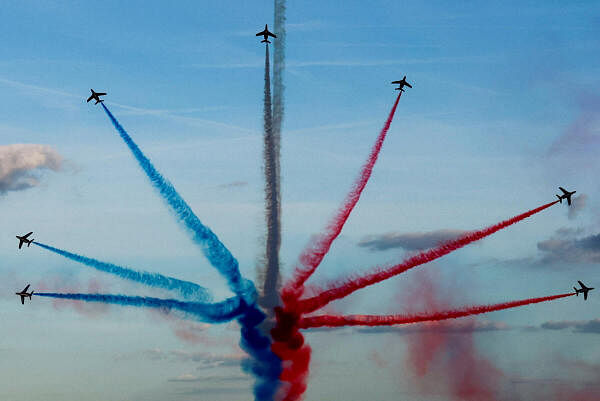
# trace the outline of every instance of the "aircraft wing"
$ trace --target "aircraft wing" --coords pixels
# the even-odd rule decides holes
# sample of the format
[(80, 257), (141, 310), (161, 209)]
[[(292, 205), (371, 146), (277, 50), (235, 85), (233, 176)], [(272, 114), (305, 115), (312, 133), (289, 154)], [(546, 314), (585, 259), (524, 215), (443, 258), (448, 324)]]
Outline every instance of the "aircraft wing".
[(107, 94), (108, 93), (104, 93), (100, 92), (101, 93), (96, 93), (97, 96), (103, 96)]
[(273, 38), (277, 38), (277, 37), (276, 35), (272, 33), (267, 31), (267, 35), (273, 37)]
[(412, 85), (406, 82), (405, 85), (409, 87), (410, 88), (412, 88)]
[(588, 300), (587, 299), (588, 292), (586, 292), (588, 291), (584, 292), (584, 300)]
[(263, 36), (265, 33), (265, 31), (264, 31), (257, 33), (256, 36)]
[(23, 244), (23, 240), (21, 238), (19, 244), (19, 249), (21, 249)]
[(22, 292), (24, 293), (27, 292), (27, 291), (30, 286), (30, 284), (28, 284)]
[(25, 296), (21, 295), (21, 301), (24, 306), (24, 297)]
[(91, 101), (94, 97), (92, 94), (87, 100), (86, 102), (87, 102)]
[(578, 282), (582, 288), (587, 288), (582, 282), (578, 280)]
[(569, 197), (568, 196), (567, 200), (569, 207), (571, 204), (571, 198)]
[(564, 195), (568, 194), (568, 190), (567, 192), (563, 187), (559, 187), (559, 189), (564, 193), (562, 194), (566, 194)]
[(393, 81), (390, 83), (395, 84), (399, 84), (402, 82), (400, 81)]
[(27, 238), (34, 232), (31, 232), (27, 233), (27, 234), (23, 236), (23, 238)]

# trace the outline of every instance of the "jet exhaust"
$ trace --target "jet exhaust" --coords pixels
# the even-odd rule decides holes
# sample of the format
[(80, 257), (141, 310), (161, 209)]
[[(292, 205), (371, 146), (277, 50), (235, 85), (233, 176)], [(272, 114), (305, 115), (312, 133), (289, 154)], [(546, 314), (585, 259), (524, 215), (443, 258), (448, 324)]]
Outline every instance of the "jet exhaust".
[(207, 303), (183, 301), (172, 299), (165, 299), (149, 297), (103, 294), (61, 293), (35, 293), (34, 296), (82, 301), (87, 302), (95, 302), (125, 306), (161, 309), (163, 311), (167, 311), (176, 310), (183, 313), (184, 317), (186, 318), (208, 323), (221, 323), (230, 321), (243, 313), (247, 307), (239, 297), (232, 297), (217, 303)]
[(221, 274), (226, 279), (231, 290), (240, 298), (240, 302), (243, 306), (242, 315), (238, 320), (241, 326), (241, 337), (240, 346), (253, 358), (245, 363), (245, 369), (256, 377), (254, 392), (257, 401), (271, 401), (277, 386), (280, 367), (280, 360), (270, 351), (270, 339), (263, 335), (258, 327), (266, 317), (256, 304), (257, 293), (253, 282), (242, 277), (238, 262), (220, 240), (208, 227), (204, 226), (186, 202), (178, 193), (170, 182), (165, 179), (156, 169), (105, 105), (101, 102), (102, 106), (115, 128), (134, 156), (152, 184), (157, 190), (181, 223), (192, 232), (194, 242), (199, 245), (209, 261)]
[(33, 243), (40, 247), (55, 253), (69, 259), (93, 268), (99, 271), (115, 275), (121, 278), (139, 283), (148, 286), (167, 290), (176, 291), (187, 300), (192, 300), (200, 302), (210, 302), (212, 299), (210, 292), (205, 288), (194, 283), (170, 277), (164, 276), (160, 274), (134, 270), (127, 267), (123, 267), (112, 263), (103, 262), (98, 260), (73, 253), (38, 242)]
[(265, 212), (267, 229), (266, 240), (265, 261), (266, 265), (262, 298), (260, 303), (269, 314), (280, 302), (278, 289), (280, 272), (279, 259), (279, 253), (281, 241), (281, 231), (280, 214), (281, 210), (280, 199), (280, 183), (278, 171), (278, 160), (279, 154), (273, 132), (270, 78), (269, 46), (267, 43), (265, 55), (264, 120), (264, 148), (263, 152), (264, 158), (265, 188)]
[(245, 298), (249, 303), (253, 301), (255, 291), (252, 283), (241, 276), (239, 269), (238, 262), (226, 247), (210, 229), (203, 224), (169, 181), (160, 174), (105, 105), (101, 105), (121, 137), (134, 156), (152, 184), (157, 190), (179, 220), (193, 235), (193, 241), (198, 244), (209, 261), (221, 274), (228, 282), (229, 286), (233, 292)]
[(435, 260), (465, 246), (473, 242), (480, 240), (546, 209), (559, 202), (555, 201), (541, 206), (509, 219), (488, 227), (481, 230), (469, 232), (455, 239), (444, 243), (435, 248), (423, 251), (407, 259), (401, 263), (396, 265), (385, 267), (375, 267), (371, 272), (353, 279), (340, 283), (342, 284), (335, 283), (328, 285), (326, 290), (311, 298), (298, 301), (296, 308), (303, 313), (310, 313), (322, 307), (335, 300), (343, 298), (363, 288), (380, 282), (418, 266)]
[(551, 301), (575, 295), (575, 293), (567, 293), (557, 295), (535, 298), (526, 299), (502, 303), (488, 305), (472, 306), (445, 311), (432, 312), (419, 314), (397, 315), (326, 315), (303, 317), (298, 324), (301, 329), (306, 329), (322, 327), (368, 326), (387, 326), (439, 321), (477, 315), (487, 313), (524, 306), (532, 304)]
[(377, 160), (396, 111), (402, 93), (399, 93), (396, 99), (385, 123), (372, 148), (368, 158), (362, 167), (358, 177), (354, 182), (352, 190), (349, 192), (341, 206), (327, 226), (324, 232), (318, 237), (307, 245), (300, 256), (299, 263), (295, 269), (293, 279), (283, 287), (283, 298), (299, 298), (303, 292), (303, 285), (314, 272), (322, 261), (329, 250), (334, 240), (338, 237), (342, 230), (345, 223), (358, 202), (363, 191), (371, 176), (375, 164)]
[(281, 381), (285, 383), (282, 398), (286, 401), (292, 401), (301, 399), (306, 389), (311, 351), (310, 346), (304, 343), (304, 338), (297, 325), (299, 315), (290, 312), (303, 292), (305, 282), (315, 271), (329, 250), (334, 240), (339, 236), (344, 225), (360, 198), (361, 194), (369, 180), (396, 111), (402, 93), (399, 93), (383, 127), (378, 136), (365, 163), (362, 167), (358, 177), (355, 181), (353, 187), (341, 206), (327, 226), (324, 233), (308, 244), (300, 256), (298, 265), (296, 266), (293, 279), (285, 285), (282, 292), (285, 308), (276, 308), (276, 325), (271, 331), (274, 342), (272, 349), (284, 363), (285, 367), (282, 372)]

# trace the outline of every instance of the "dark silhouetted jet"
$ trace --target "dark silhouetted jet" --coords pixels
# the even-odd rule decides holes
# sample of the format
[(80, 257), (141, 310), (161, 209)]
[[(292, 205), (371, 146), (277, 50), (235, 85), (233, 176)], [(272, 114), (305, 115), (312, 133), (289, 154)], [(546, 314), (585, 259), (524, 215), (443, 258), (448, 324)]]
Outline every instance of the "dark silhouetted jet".
[(412, 87), (406, 80), (406, 76), (404, 76), (402, 80), (397, 81), (393, 81), (392, 84), (398, 84), (399, 86), (399, 87), (395, 89), (398, 90), (402, 92), (406, 91), (403, 89), (405, 86), (409, 88), (413, 88)]
[(25, 235), (21, 236), (16, 236), (17, 239), (19, 239), (19, 249), (21, 249), (22, 245), (25, 243), (27, 243), (28, 248), (34, 240), (32, 237), (32, 239), (28, 239), (28, 237), (34, 232), (30, 232)]
[(30, 286), (30, 284), (28, 284), (21, 292), (17, 292), (16, 295), (18, 295), (21, 297), (21, 301), (23, 305), (24, 304), (24, 300), (27, 296), (31, 301), (31, 298), (34, 293), (33, 289), (31, 292), (32, 293), (27, 293), (27, 291)]
[(277, 36), (269, 31), (268, 29), (268, 25), (266, 23), (265, 28), (262, 32), (257, 33), (256, 36), (262, 36), (265, 38), (260, 42), (263, 43), (271, 43), (268, 39), (269, 36), (275, 38), (277, 38)]
[(102, 96), (106, 95), (106, 93), (98, 92), (96, 92), (92, 89), (90, 89), (92, 94), (91, 95), (87, 100), (87, 102), (91, 101), (93, 98), (96, 102), (94, 103), (97, 104), (104, 101), (102, 100), (104, 99), (100, 99), (100, 96)]
[(576, 287), (573, 287), (575, 291), (577, 296), (578, 296), (579, 293), (583, 293), (584, 297), (584, 300), (587, 300), (587, 296), (589, 291), (593, 290), (595, 288), (589, 288), (584, 285), (581, 281), (578, 281), (578, 282), (581, 287), (581, 289), (577, 289)]
[(560, 202), (561, 204), (563, 199), (566, 199), (569, 206), (571, 205), (571, 196), (576, 193), (576, 191), (570, 192), (561, 187), (558, 188), (564, 193), (561, 195), (556, 195)]

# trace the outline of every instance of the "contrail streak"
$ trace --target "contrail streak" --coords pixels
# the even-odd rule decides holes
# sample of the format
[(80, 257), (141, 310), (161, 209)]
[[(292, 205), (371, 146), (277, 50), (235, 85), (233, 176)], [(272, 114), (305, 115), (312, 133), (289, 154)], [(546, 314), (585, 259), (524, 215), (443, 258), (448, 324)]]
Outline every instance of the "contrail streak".
[(401, 96), (401, 91), (397, 97), (385, 123), (373, 147), (354, 184), (352, 189), (337, 212), (327, 226), (325, 232), (318, 237), (307, 246), (301, 254), (299, 259), (300, 265), (296, 267), (293, 278), (290, 283), (286, 284), (283, 290), (283, 298), (299, 298), (302, 294), (302, 289), (304, 284), (317, 268), (329, 250), (334, 240), (338, 237), (342, 230), (345, 223), (358, 202), (363, 191), (371, 176), (374, 167), (393, 119), (396, 110)]
[(229, 298), (224, 301), (212, 304), (196, 302), (188, 302), (171, 299), (164, 299), (148, 297), (102, 294), (62, 293), (34, 293), (35, 296), (91, 302), (95, 302), (128, 306), (152, 308), (156, 308), (164, 310), (177, 310), (185, 313), (187, 317), (192, 317), (199, 321), (210, 323), (218, 323), (230, 321), (240, 315), (246, 307), (245, 303), (238, 297)]
[[(285, 87), (283, 82), (285, 67), (286, 28), (286, 0), (274, 0), (274, 30), (277, 38), (274, 42), (274, 73), (273, 96), (273, 129), (274, 135), (277, 139), (277, 145), (279, 145), (279, 141), (282, 123), (284, 115), (284, 93)], [(279, 147), (277, 147), (277, 155), (279, 155)]]
[(461, 236), (454, 240), (446, 242), (437, 247), (417, 254), (396, 265), (385, 267), (376, 267), (371, 272), (340, 284), (335, 283), (328, 286), (329, 288), (323, 291), (314, 297), (298, 301), (294, 307), (301, 313), (309, 313), (322, 307), (335, 300), (343, 298), (358, 290), (385, 280), (415, 267), (432, 261), (446, 255), (471, 243), (482, 239), (544, 210), (557, 203), (559, 201), (554, 201), (494, 225), (481, 230), (469, 232)]
[(187, 299), (191, 299), (202, 302), (210, 302), (212, 299), (211, 295), (207, 289), (191, 282), (185, 281), (155, 273), (139, 271), (94, 259), (73, 253), (44, 244), (36, 241), (33, 244), (65, 257), (69, 259), (93, 268), (100, 271), (116, 275), (121, 278), (143, 284), (149, 286), (169, 290), (178, 291), (181, 295)]
[(521, 300), (496, 304), (466, 307), (452, 310), (419, 314), (399, 315), (349, 315), (345, 316), (335, 315), (326, 315), (303, 317), (299, 322), (299, 327), (305, 329), (323, 327), (364, 326), (385, 326), (437, 321), (453, 319), (519, 307), (532, 304), (555, 300), (575, 295), (575, 293), (567, 293), (558, 295), (536, 298), (525, 299)]
[(253, 374), (257, 379), (254, 385), (254, 398), (258, 401), (272, 401), (279, 386), (279, 375), (281, 371), (281, 362), (277, 356), (271, 352), (271, 340), (266, 334), (271, 325), (270, 321), (267, 317), (279, 302), (279, 295), (277, 287), (279, 279), (279, 247), (281, 243), (281, 229), (279, 219), (280, 213), (279, 198), (278, 149), (273, 136), (271, 106), (271, 89), (269, 59), (269, 44), (265, 48), (264, 128), (265, 192), (265, 214), (267, 225), (267, 236), (265, 254), (266, 267), (265, 272), (265, 280), (260, 301), (268, 315), (257, 309), (237, 320), (242, 324), (242, 335), (241, 346), (252, 358), (244, 361), (244, 369), (248, 372)]
[(267, 229), (265, 260), (266, 264), (265, 278), (261, 303), (268, 313), (279, 304), (278, 284), (279, 280), (279, 253), (281, 241), (279, 180), (277, 161), (279, 156), (273, 134), (270, 83), (269, 46), (267, 43), (265, 57), (264, 118), (264, 154), (265, 190), (265, 209)]
[(201, 248), (209, 261), (226, 279), (232, 291), (241, 296), (250, 304), (255, 296), (254, 286), (250, 281), (243, 278), (240, 273), (238, 262), (213, 232), (203, 224), (169, 181), (160, 174), (105, 105), (100, 103), (121, 137), (129, 148), (155, 188), (156, 188), (178, 218), (194, 235), (193, 239)]

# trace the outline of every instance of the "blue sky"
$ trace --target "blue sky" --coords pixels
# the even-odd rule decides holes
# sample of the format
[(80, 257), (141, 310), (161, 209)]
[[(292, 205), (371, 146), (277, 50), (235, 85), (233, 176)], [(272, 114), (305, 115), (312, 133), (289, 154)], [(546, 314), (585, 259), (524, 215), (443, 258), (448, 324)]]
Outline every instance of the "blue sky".
[[(248, 399), (251, 381), (238, 368), (237, 327), (192, 326), (202, 339), (192, 343), (177, 337), (178, 323), (146, 311), (116, 308), (82, 313), (40, 298), (22, 307), (11, 294), (27, 282), (50, 289), (86, 290), (91, 279), (108, 292), (162, 295), (93, 272), (35, 247), (17, 253), (14, 234), (33, 230), (40, 241), (97, 258), (195, 281), (214, 290), (217, 297), (230, 296), (225, 285), (173, 220), (100, 109), (84, 102), (91, 88), (108, 92), (106, 104), (165, 176), (170, 179), (200, 217), (238, 257), (244, 275), (255, 278), (263, 240), (262, 113), (263, 48), (253, 34), (273, 18), (272, 2), (31, 2), (4, 3), (0, 34), (4, 39), (0, 65), (0, 144), (48, 144), (65, 159), (61, 172), (43, 171), (36, 187), (0, 194), (3, 234), (0, 238), (0, 312), (2, 320), (0, 398), (61, 400)], [(321, 229), (349, 189), (395, 99), (390, 81), (406, 76), (413, 86), (402, 98), (378, 163), (358, 206), (314, 279), (316, 283), (377, 264), (399, 260), (406, 250), (372, 251), (356, 245), (367, 235), (402, 234), (447, 229), (468, 230), (488, 225), (551, 201), (560, 184), (586, 195), (585, 207), (571, 220), (564, 205), (557, 205), (531, 219), (423, 268), (437, 273), (447, 291), (455, 289), (455, 304), (485, 303), (566, 292), (578, 278), (600, 287), (598, 248), (578, 248), (579, 241), (599, 233), (597, 174), (600, 11), (597, 2), (509, 2), (502, 5), (446, 2), (345, 1), (333, 2), (304, 1), (287, 4), (286, 112), (282, 132), (283, 243), (281, 260), (287, 275), (307, 240)], [(345, 330), (308, 334), (315, 353), (307, 399), (366, 399), (360, 394), (391, 397), (399, 392), (412, 399), (423, 397), (409, 378), (401, 376), (408, 334), (382, 333), (375, 335)], [(553, 331), (540, 328), (543, 322), (596, 320), (599, 302), (592, 292), (587, 304), (576, 298), (489, 315), (483, 320), (507, 324), (510, 329), (474, 333), (479, 351), (512, 376), (564, 354), (589, 364), (598, 360), (597, 333), (579, 333), (574, 327)], [(359, 313), (388, 313), (406, 310), (397, 296), (415, 286), (419, 275), (409, 273), (335, 304), (336, 311)], [(571, 380), (565, 373), (545, 366), (537, 378)], [(388, 370), (377, 368), (368, 356), (375, 352), (390, 358)], [(539, 245), (553, 237), (566, 241), (552, 250)], [(443, 391), (424, 399), (452, 399)]]

